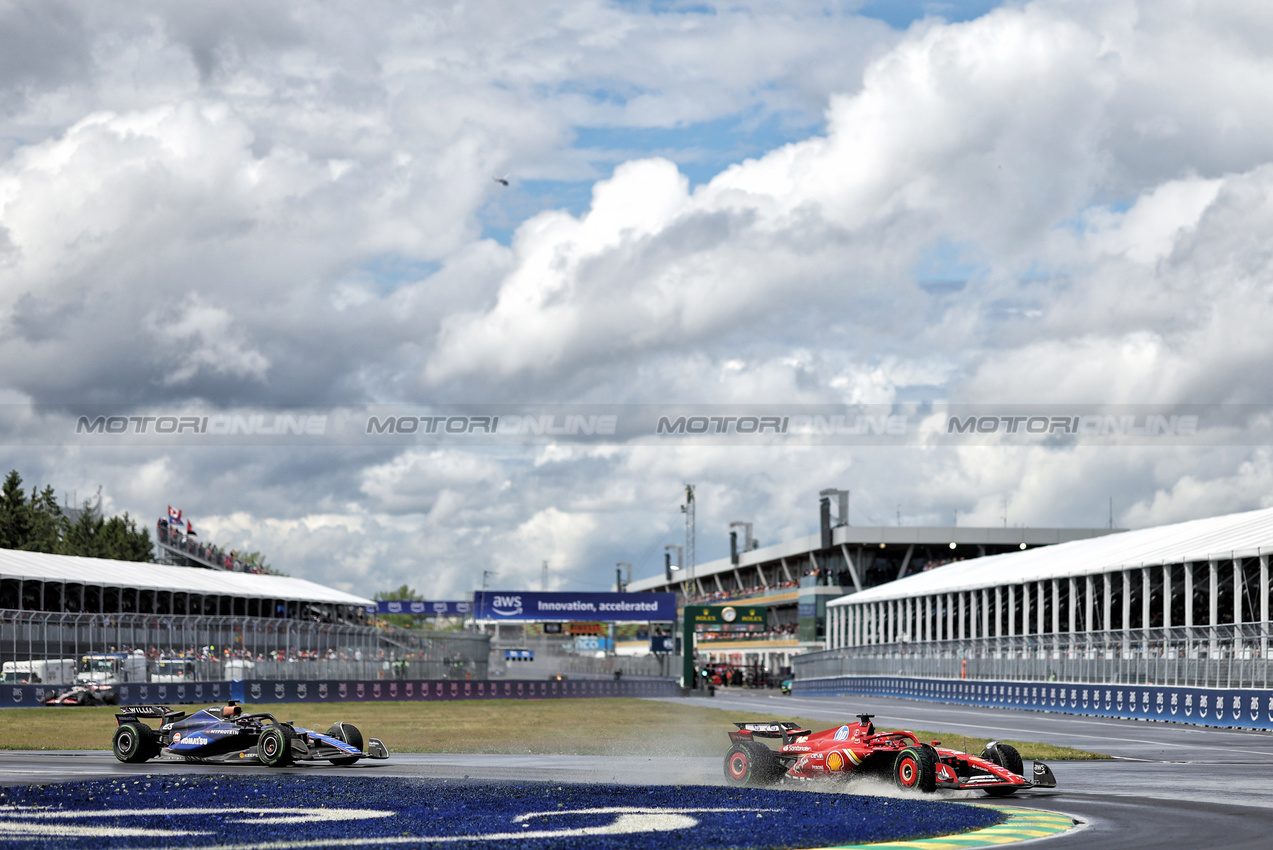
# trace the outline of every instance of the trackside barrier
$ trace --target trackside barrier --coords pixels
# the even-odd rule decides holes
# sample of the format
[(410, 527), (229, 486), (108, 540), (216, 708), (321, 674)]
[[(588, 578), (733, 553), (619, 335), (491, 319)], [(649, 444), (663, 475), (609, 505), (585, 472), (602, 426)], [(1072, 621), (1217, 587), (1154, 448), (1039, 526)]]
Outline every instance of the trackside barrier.
[[(658, 697), (679, 695), (678, 685), (673, 679), (641, 679), (637, 680), (567, 680), (563, 681), (519, 680), (462, 681), (448, 680), (395, 680), (301, 681), (247, 680), (183, 683), (131, 683), (116, 686), (120, 704), (168, 704), (217, 702), (234, 699), (249, 703), (381, 701), (417, 700), (532, 699), (618, 697)], [(0, 685), (0, 707), (14, 708), (39, 706), (45, 694), (54, 688), (42, 685)]]
[(792, 694), (803, 696), (830, 696), (853, 695), (893, 697), (980, 706), (1011, 708), (1093, 716), (1156, 720), (1228, 728), (1273, 729), (1273, 689), (1222, 689), (1145, 685), (1101, 685), (1052, 682), (936, 680), (904, 677), (842, 676), (793, 681)]
[(233, 698), (249, 703), (347, 701), (530, 699), (675, 696), (679, 694), (677, 683), (669, 678), (618, 681), (604, 680), (497, 680), (475, 681), (439, 680), (343, 681), (275, 681), (249, 680), (232, 682), (235, 690)]

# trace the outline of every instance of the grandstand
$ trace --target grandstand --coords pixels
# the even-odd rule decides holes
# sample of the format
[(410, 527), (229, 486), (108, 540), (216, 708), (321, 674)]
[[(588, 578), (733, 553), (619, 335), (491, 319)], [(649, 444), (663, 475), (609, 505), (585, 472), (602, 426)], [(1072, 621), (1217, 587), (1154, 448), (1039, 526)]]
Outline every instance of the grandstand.
[(769, 632), (761, 635), (738, 635), (699, 644), (700, 660), (738, 665), (759, 665), (774, 672), (791, 666), (796, 655), (826, 648), (827, 603), (851, 593), (867, 593), (913, 575), (936, 575), (955, 568), (966, 559), (1039, 548), (1121, 534), (1123, 530), (1107, 528), (1017, 528), (830, 525), (824, 509), (822, 533), (774, 545), (750, 549), (688, 569), (630, 582), (628, 590), (677, 592), (679, 604), (709, 604), (738, 602), (769, 607)]
[(1126, 532), (1110, 537), (1073, 541), (1046, 548), (976, 558), (829, 601), (824, 651), (799, 659), (802, 675), (884, 674), (1078, 681), (1151, 682), (1239, 687), (1268, 682), (1269, 553), (1273, 551), (1273, 508)]

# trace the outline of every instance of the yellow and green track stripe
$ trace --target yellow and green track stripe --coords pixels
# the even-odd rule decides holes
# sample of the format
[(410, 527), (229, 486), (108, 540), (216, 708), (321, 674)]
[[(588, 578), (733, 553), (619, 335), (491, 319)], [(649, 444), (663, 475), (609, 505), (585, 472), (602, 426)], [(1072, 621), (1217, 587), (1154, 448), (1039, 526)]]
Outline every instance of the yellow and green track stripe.
[(955, 850), (959, 848), (978, 848), (1004, 845), (1047, 837), (1065, 832), (1076, 827), (1079, 823), (1071, 815), (1018, 807), (990, 806), (1008, 815), (1007, 820), (1000, 824), (966, 833), (907, 841), (899, 841), (858, 845), (843, 845), (818, 850), (840, 850), (844, 848), (912, 848), (916, 850)]

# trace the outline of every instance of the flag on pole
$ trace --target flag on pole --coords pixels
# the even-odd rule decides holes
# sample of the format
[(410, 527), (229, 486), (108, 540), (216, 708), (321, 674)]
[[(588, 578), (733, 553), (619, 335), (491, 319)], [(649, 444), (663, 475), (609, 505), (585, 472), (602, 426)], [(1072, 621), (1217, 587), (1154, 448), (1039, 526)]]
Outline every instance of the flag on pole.
[(193, 528), (189, 520), (186, 520), (186, 532), (188, 536), (197, 536), (197, 532)]
[(170, 504), (168, 507), (168, 518), (170, 523), (180, 525), (182, 518), (182, 511), (178, 509), (174, 509)]

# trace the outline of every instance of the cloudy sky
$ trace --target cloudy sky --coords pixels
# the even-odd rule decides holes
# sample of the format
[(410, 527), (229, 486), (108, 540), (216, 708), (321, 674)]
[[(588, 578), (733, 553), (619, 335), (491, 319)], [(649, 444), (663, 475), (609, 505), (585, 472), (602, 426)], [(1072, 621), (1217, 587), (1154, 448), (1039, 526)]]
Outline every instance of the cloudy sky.
[[(851, 488), (854, 524), (1106, 526), (1138, 527), (1273, 504), (1273, 474), (1261, 412), (1272, 391), (1273, 7), (1257, 2), (1039, 0), (1035, 2), (480, 2), (0, 2), (0, 464), (82, 499), (101, 487), (106, 507), (153, 521), (172, 503), (225, 548), (261, 549), (285, 572), (368, 594), (408, 582), (432, 598), (458, 598), (492, 572), (491, 587), (537, 587), (545, 559), (555, 588), (607, 590), (620, 560), (644, 577), (661, 570), (664, 544), (681, 542), (683, 483), (698, 486), (699, 561), (727, 553), (729, 521), (749, 520), (766, 545), (816, 530), (818, 489)], [(779, 411), (812, 404), (937, 409), (948, 403), (1006, 415), (1033, 404), (1076, 415), (1111, 405), (1201, 411), (1222, 438), (960, 441), (912, 435), (892, 444), (635, 440), (473, 443), (276, 439), (206, 442), (79, 440), (77, 417), (146, 412), (217, 414), (505, 405), (729, 405)]]

